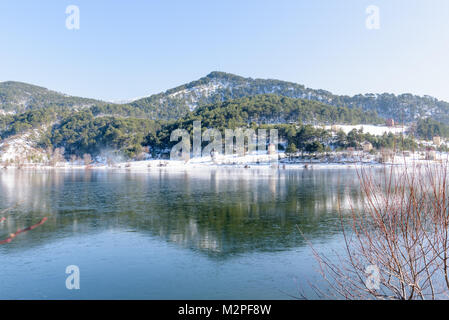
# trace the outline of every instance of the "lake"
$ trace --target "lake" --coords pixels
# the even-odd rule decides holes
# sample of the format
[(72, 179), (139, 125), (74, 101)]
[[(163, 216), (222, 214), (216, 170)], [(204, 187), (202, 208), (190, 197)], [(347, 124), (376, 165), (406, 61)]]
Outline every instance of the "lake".
[[(349, 203), (360, 201), (360, 190), (355, 169), (329, 170), (289, 170), (220, 168), (170, 172), (162, 169), (146, 172), (125, 172), (101, 170), (59, 171), (55, 170), (45, 171), (4, 170), (0, 172), (0, 205), (1, 209), (17, 206), (3, 215), (8, 219), (0, 224), (0, 240), (7, 238), (9, 234), (32, 225), (47, 217), (48, 221), (32, 230), (18, 235), (9, 243), (0, 245), (0, 299), (289, 299), (302, 293), (314, 298), (308, 282), (324, 285), (316, 269), (317, 265), (310, 246), (304, 236), (318, 249), (329, 254), (342, 249), (342, 238), (337, 203), (340, 196), (345, 211)], [(80, 271), (80, 290), (66, 289), (66, 268), (70, 265), (78, 266)]]

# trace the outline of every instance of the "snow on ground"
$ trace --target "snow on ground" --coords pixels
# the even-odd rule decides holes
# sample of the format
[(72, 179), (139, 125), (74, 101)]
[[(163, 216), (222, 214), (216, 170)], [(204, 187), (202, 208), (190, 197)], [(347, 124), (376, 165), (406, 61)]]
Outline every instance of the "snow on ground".
[[(354, 129), (358, 130), (363, 129), (364, 134), (365, 133), (369, 133), (373, 135), (379, 136), (384, 134), (385, 133), (390, 133), (390, 132), (394, 134), (406, 133), (408, 129), (408, 127), (407, 126), (401, 127), (375, 126), (377, 125), (336, 125), (337, 129), (338, 130), (342, 130), (347, 134)], [(326, 131), (327, 130), (331, 130), (334, 126), (325, 126)]]
[(232, 155), (218, 155), (213, 158), (209, 156), (191, 159), (187, 161), (171, 160), (152, 160), (136, 161), (117, 163), (110, 166), (109, 167), (101, 163), (97, 168), (108, 168), (132, 170), (146, 170), (154, 168), (170, 168), (175, 169), (194, 168), (217, 167), (223, 166), (242, 167), (250, 165), (255, 165), (270, 166), (270, 164), (276, 163), (279, 159), (285, 158), (285, 154), (282, 153), (270, 155), (266, 154), (259, 154), (256, 153), (244, 156)]
[(9, 115), (15, 114), (15, 112), (13, 111), (6, 111), (2, 109), (0, 109), (0, 116)]
[[(377, 161), (377, 156), (366, 154), (362, 152), (349, 156), (345, 152), (332, 154), (331, 158), (326, 159), (300, 160), (295, 159), (291, 161), (284, 153), (280, 153), (272, 155), (266, 155), (254, 154), (242, 156), (228, 156), (221, 155), (214, 159), (207, 157), (198, 158), (187, 161), (157, 160), (149, 160), (114, 164), (113, 168), (134, 171), (146, 171), (156, 169), (165, 169), (173, 171), (179, 170), (209, 168), (242, 168), (271, 169), (275, 168), (284, 169), (350, 169), (359, 168), (362, 166), (367, 167), (380, 168), (386, 165), (402, 166), (421, 165), (449, 162), (449, 153), (436, 152), (435, 156), (435, 160), (426, 160), (426, 153), (421, 152), (402, 154), (397, 154), (388, 161), (382, 164)], [(107, 165), (98, 167), (108, 169)]]
[[(378, 161), (378, 155), (372, 155), (361, 152), (351, 154), (344, 152), (331, 153), (328, 158), (312, 159), (288, 158), (284, 153), (280, 153), (271, 155), (252, 154), (243, 156), (231, 155), (219, 155), (213, 159), (209, 157), (195, 158), (188, 161), (162, 160), (164, 159), (123, 162), (108, 165), (104, 163), (93, 163), (87, 167), (81, 163), (72, 164), (68, 162), (58, 163), (54, 168), (44, 164), (25, 164), (21, 167), (25, 169), (50, 170), (54, 169), (61, 170), (84, 170), (88, 168), (94, 170), (116, 170), (120, 172), (147, 172), (156, 170), (162, 170), (170, 172), (182, 172), (188, 170), (198, 170), (207, 169), (226, 168), (230, 170), (235, 169), (261, 169), (274, 170), (272, 169), (303, 170), (338, 169), (355, 169), (363, 167), (377, 168), (381, 168), (385, 166), (395, 166), (406, 167), (416, 165), (422, 165), (444, 163), (449, 162), (449, 153), (435, 152), (435, 160), (426, 160), (427, 152), (422, 152), (398, 154), (383, 164)], [(11, 165), (7, 168), (15, 169), (15, 165)]]
[(29, 155), (38, 153), (37, 149), (34, 146), (32, 136), (36, 137), (38, 134), (38, 130), (36, 129), (26, 133), (3, 140), (0, 144), (0, 162), (10, 161), (14, 161), (18, 158), (23, 158)]

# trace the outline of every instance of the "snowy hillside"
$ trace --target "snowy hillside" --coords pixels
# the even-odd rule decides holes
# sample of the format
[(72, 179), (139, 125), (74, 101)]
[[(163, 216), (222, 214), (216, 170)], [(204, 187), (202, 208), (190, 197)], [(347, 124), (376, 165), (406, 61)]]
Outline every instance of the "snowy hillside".
[(85, 98), (75, 97), (49, 90), (45, 88), (25, 83), (10, 81), (5, 82), (0, 82), (0, 115), (4, 114), (19, 113), (27, 110), (31, 110), (43, 108), (53, 105), (57, 105), (61, 107), (71, 107), (71, 108), (91, 106), (95, 104), (103, 104), (103, 102), (97, 100)]
[(35, 141), (39, 138), (39, 132), (36, 128), (35, 130), (29, 131), (23, 134), (14, 136), (7, 139), (1, 141), (0, 146), (0, 162), (24, 162), (41, 161), (44, 159), (45, 155), (44, 151), (36, 147)]
[(328, 91), (307, 88), (302, 85), (290, 82), (270, 79), (258, 79), (246, 78), (231, 74), (220, 72), (213, 72), (205, 77), (162, 93), (134, 101), (132, 105), (137, 107), (150, 109), (154, 118), (172, 119), (177, 118), (198, 107), (224, 101), (262, 94), (272, 94), (294, 98), (299, 98), (317, 101), (336, 106), (360, 107), (366, 110), (376, 111), (380, 117), (395, 119), (398, 123), (409, 123), (423, 117), (430, 117), (438, 121), (449, 123), (449, 103), (427, 96), (422, 97), (410, 94), (395, 95), (386, 93), (380, 94), (360, 94), (352, 97), (335, 95)]

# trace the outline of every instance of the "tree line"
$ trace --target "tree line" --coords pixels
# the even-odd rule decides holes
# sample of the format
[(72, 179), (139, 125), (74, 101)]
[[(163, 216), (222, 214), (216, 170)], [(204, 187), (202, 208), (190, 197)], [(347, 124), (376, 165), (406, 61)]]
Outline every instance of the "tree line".
[[(179, 120), (164, 121), (151, 119), (146, 111), (127, 105), (101, 104), (75, 111), (71, 108), (56, 105), (15, 115), (0, 116), (0, 135), (2, 139), (34, 129), (40, 132), (38, 145), (45, 149), (64, 148), (66, 158), (75, 155), (81, 157), (85, 154), (98, 155), (105, 149), (114, 150), (128, 158), (137, 158), (147, 146), (155, 154), (166, 152), (177, 142), (170, 142), (170, 133), (176, 129), (185, 129), (192, 133), (193, 121), (201, 121), (203, 130), (210, 128), (219, 129), (223, 134), (225, 129), (247, 128), (257, 130), (258, 128), (269, 129), (275, 128), (279, 130), (281, 140), (288, 141), (287, 146), (288, 151), (315, 152), (348, 148), (360, 148), (362, 142), (368, 141), (376, 148), (392, 148), (413, 149), (418, 146), (412, 137), (389, 135), (375, 136), (355, 130), (347, 134), (341, 131), (335, 135), (319, 126), (326, 124), (377, 124), (385, 122), (374, 112), (366, 112), (359, 108), (352, 108), (331, 106), (315, 101), (291, 98), (270, 94), (265, 94), (228, 101), (218, 102), (195, 109)], [(414, 129), (414, 133), (417, 137), (430, 138), (436, 135), (449, 136), (448, 127), (431, 119), (419, 120)]]

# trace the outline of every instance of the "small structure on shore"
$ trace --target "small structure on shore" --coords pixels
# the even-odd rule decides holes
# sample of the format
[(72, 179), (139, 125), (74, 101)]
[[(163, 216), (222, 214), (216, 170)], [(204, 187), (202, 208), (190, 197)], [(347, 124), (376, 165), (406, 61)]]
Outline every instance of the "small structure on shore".
[(433, 144), (437, 146), (438, 148), (441, 144), (441, 138), (440, 136), (437, 136), (433, 137)]
[(365, 152), (369, 152), (373, 150), (373, 146), (370, 142), (366, 141), (362, 143), (363, 151)]
[(386, 126), (390, 127), (394, 127), (395, 126), (395, 122), (394, 119), (390, 118), (391, 119), (387, 119), (386, 122)]
[(395, 123), (394, 124), (394, 119), (390, 119), (392, 118), (388, 119), (386, 120), (388, 121), (385, 121), (386, 126), (389, 127), (394, 127)]

